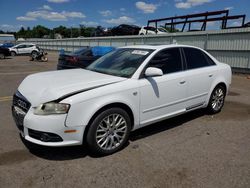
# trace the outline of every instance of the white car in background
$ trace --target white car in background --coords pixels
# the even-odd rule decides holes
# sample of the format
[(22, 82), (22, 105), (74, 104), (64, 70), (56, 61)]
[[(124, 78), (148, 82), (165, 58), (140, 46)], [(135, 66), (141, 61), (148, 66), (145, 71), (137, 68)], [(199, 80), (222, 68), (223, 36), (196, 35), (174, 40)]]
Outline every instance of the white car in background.
[(38, 47), (35, 44), (31, 43), (23, 43), (16, 45), (10, 48), (9, 49), (10, 52), (12, 56), (18, 55), (22, 55), (26, 54), (36, 56), (39, 51)]
[(139, 34), (140, 35), (148, 35), (163, 34), (168, 34), (168, 31), (165, 29), (161, 27), (159, 27), (156, 29), (155, 27), (149, 26), (144, 26), (140, 29)]
[(118, 48), (97, 60), (85, 69), (78, 69), (46, 72), (33, 74), (25, 78), (14, 95), (13, 100), (12, 113), (18, 128), (25, 139), (36, 144), (47, 146), (62, 146), (79, 145), (86, 142), (90, 149), (100, 154), (111, 154), (122, 148), (128, 140), (130, 132), (150, 124), (197, 109), (205, 108), (212, 113), (217, 113), (221, 111), (231, 80), (231, 69), (229, 65), (221, 63), (204, 50), (195, 47), (182, 45), (165, 45), (155, 46), (143, 45)]

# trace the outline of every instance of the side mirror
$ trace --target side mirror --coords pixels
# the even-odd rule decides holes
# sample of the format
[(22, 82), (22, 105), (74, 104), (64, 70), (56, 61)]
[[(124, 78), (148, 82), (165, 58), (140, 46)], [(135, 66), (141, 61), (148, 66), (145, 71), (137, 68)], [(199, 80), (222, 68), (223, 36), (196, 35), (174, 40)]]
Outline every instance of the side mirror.
[(162, 76), (163, 74), (162, 70), (158, 68), (150, 67), (148, 67), (145, 72), (145, 76), (148, 77)]

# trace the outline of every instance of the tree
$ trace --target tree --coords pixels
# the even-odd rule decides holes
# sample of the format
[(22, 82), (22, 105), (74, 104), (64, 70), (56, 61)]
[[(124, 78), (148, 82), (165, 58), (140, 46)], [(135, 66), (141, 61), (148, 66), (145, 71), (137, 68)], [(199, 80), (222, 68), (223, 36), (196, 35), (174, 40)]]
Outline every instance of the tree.
[(21, 27), (19, 31), (17, 33), (17, 38), (25, 38), (26, 37), (25, 34), (26, 36), (26, 31), (24, 27)]
[(32, 38), (33, 37), (32, 34), (32, 29), (31, 31), (30, 27), (27, 27), (26, 33), (25, 34), (25, 38)]
[(65, 38), (69, 38), (70, 36), (70, 31), (71, 33), (70, 29), (69, 29), (64, 26), (61, 26), (57, 27), (53, 29), (55, 35), (56, 33), (60, 34)]
[(34, 38), (41, 38), (45, 35), (49, 35), (50, 31), (51, 30), (43, 26), (39, 25), (38, 25), (34, 27), (33, 26), (32, 35)]

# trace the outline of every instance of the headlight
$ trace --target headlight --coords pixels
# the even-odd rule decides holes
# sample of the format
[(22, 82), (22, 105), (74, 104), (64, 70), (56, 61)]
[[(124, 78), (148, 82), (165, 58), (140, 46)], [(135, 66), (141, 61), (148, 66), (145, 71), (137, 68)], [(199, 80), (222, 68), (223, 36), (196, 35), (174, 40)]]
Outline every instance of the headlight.
[(49, 103), (42, 104), (37, 107), (34, 108), (34, 114), (37, 115), (42, 115), (59, 114), (63, 114), (67, 113), (70, 107), (70, 104), (59, 103), (51, 102)]

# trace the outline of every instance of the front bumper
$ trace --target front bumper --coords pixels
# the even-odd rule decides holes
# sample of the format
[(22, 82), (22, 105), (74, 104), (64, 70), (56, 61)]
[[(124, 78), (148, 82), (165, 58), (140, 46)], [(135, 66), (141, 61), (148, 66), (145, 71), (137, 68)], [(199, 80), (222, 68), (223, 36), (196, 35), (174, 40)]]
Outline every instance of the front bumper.
[(26, 110), (21, 106), (25, 106), (25, 101), (28, 105), (28, 101), (24, 98), (18, 97), (15, 94), (13, 98), (12, 114), (18, 128), (25, 140), (37, 144), (45, 146), (62, 146), (81, 145), (83, 138), (84, 126), (79, 126), (69, 127), (65, 126), (65, 121), (68, 114), (52, 115), (46, 115), (42, 116), (33, 114), (34, 109), (30, 108)]

